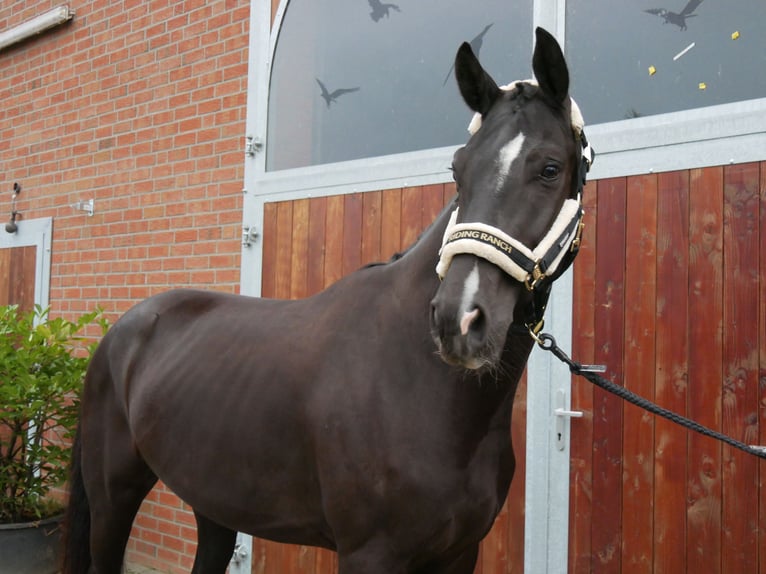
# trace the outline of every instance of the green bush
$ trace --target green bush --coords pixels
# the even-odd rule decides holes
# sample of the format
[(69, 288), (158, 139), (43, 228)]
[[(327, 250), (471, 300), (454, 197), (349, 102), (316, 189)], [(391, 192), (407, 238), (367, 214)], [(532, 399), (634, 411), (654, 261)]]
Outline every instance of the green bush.
[(53, 505), (46, 495), (65, 480), (70, 458), (70, 443), (77, 425), (80, 396), (86, 369), (96, 343), (87, 344), (82, 332), (88, 324), (97, 323), (105, 333), (107, 324), (100, 310), (84, 314), (73, 323), (62, 318), (49, 319), (49, 310), (38, 307), (27, 313), (20, 313), (17, 306), (0, 306), (0, 523), (12, 523), (43, 518), (54, 512)]

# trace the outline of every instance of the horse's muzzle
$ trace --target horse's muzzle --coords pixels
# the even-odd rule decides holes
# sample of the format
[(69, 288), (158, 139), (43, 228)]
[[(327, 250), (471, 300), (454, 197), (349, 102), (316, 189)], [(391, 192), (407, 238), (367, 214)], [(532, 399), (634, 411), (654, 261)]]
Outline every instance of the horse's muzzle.
[(431, 302), (431, 332), (441, 357), (448, 364), (474, 370), (493, 364), (495, 359), (490, 351), (486, 313), (481, 307), (475, 306), (470, 310), (461, 312), (457, 310), (453, 310), (440, 303), (438, 296)]

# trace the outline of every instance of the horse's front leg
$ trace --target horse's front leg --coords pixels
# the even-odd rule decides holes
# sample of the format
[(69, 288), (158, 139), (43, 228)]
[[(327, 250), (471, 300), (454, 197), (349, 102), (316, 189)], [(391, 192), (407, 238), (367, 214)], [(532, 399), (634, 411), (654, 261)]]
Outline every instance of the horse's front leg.
[(466, 549), (460, 554), (442, 562), (431, 564), (426, 568), (420, 570), (418, 574), (472, 574), (475, 568), (479, 551), (479, 544), (477, 543)]
[(473, 574), (479, 551), (479, 543), (470, 546), (459, 554), (446, 557), (415, 569), (410, 568), (401, 558), (394, 557), (384, 551), (383, 546), (378, 550), (373, 544), (348, 555), (339, 554), (339, 565), (338, 574), (357, 574), (361, 573), (370, 574)]
[(195, 516), (197, 524), (198, 544), (192, 574), (224, 574), (232, 556), (236, 540), (236, 531), (222, 526), (208, 519), (195, 511)]
[(338, 574), (409, 574), (406, 559), (392, 555), (391, 550), (397, 546), (387, 539), (371, 540), (352, 552), (345, 552), (339, 549), (338, 554)]

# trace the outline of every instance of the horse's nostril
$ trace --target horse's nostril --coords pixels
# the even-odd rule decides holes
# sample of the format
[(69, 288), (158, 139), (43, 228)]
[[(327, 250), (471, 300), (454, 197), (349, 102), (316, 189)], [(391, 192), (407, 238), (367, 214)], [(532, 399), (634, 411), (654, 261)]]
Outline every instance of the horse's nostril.
[(461, 334), (469, 340), (474, 345), (480, 346), (485, 343), (487, 324), (486, 319), (486, 315), (480, 307), (475, 307), (471, 312), (465, 312), (460, 322), (460, 326)]
[(472, 311), (464, 313), (460, 321), (460, 328), (462, 336), (466, 336), (475, 321), (480, 318), (481, 313), (478, 308), (474, 308)]

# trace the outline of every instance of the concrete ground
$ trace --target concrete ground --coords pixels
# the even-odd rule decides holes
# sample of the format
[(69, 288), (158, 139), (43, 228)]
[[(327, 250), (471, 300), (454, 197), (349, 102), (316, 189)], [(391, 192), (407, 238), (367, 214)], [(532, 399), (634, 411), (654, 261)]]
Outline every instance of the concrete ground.
[(162, 572), (142, 565), (136, 565), (129, 564), (125, 565), (124, 574), (162, 574)]

